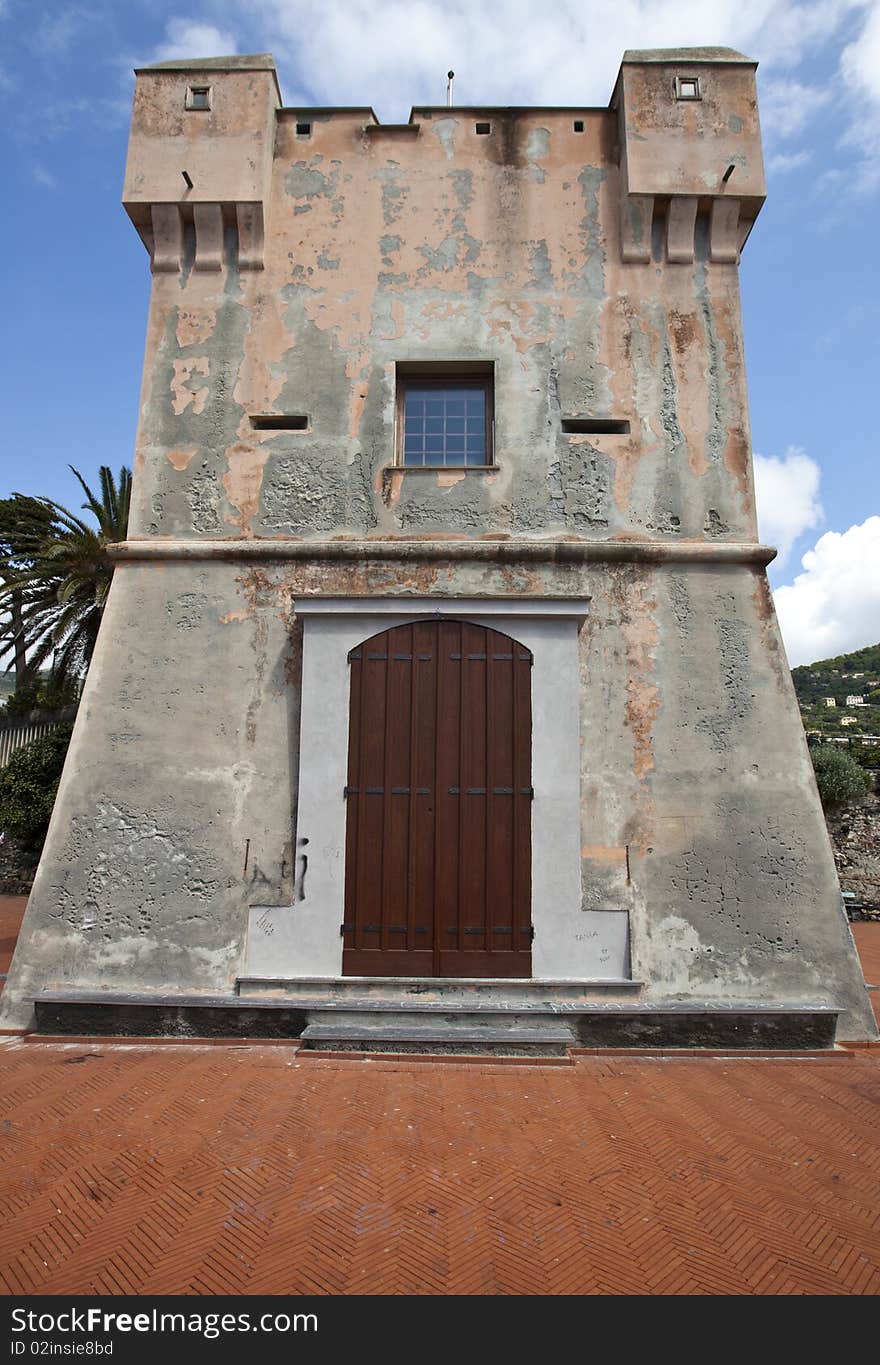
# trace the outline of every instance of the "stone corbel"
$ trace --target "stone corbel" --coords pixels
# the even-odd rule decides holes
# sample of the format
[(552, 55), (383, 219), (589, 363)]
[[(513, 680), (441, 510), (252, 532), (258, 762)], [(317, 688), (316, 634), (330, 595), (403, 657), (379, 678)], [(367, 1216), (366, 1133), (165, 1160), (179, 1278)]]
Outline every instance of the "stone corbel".
[(671, 263), (690, 263), (694, 260), (695, 229), (698, 201), (696, 197), (679, 197), (670, 199), (667, 217), (667, 260)]
[(648, 262), (651, 257), (651, 238), (654, 200), (652, 196), (638, 195), (629, 195), (625, 191), (621, 197), (621, 242), (622, 258), (624, 262)]
[(222, 269), (223, 261), (223, 227), (221, 206), (217, 204), (194, 204), (193, 209), (195, 232), (195, 251), (194, 270), (199, 271), (218, 271)]
[(712, 262), (735, 263), (739, 260), (740, 242), (740, 200), (735, 198), (714, 198), (711, 206), (709, 256)]
[(262, 203), (236, 203), (236, 216), (238, 235), (238, 265), (241, 270), (264, 269), (264, 224)]
[(151, 266), (153, 273), (179, 272), (181, 268), (183, 244), (183, 230), (179, 207), (175, 204), (153, 204), (150, 209), (153, 235), (153, 245)]

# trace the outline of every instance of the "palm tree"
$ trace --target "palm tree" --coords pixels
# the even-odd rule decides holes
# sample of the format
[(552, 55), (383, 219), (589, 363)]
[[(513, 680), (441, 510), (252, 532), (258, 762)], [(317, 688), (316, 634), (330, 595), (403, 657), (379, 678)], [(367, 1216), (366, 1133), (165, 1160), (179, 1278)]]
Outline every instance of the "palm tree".
[[(20, 509), (21, 516), (13, 516), (0, 540), (0, 611), (17, 614), (16, 626), (0, 644), (0, 659), (14, 652), (19, 662), (26, 650), (28, 673), (32, 678), (51, 655), (53, 682), (61, 687), (83, 678), (91, 660), (113, 572), (107, 546), (126, 539), (131, 491), (131, 470), (123, 466), (117, 480), (107, 466), (100, 467), (100, 498), (95, 495), (75, 468), (70, 467), (87, 497), (82, 509), (91, 512), (98, 524), (96, 529), (52, 499), (14, 494), (5, 506)], [(42, 509), (43, 525), (33, 505)]]
[(6, 590), (4, 600), (9, 615), (0, 621), (0, 655), (10, 653), (14, 655), (13, 665), (16, 676), (16, 690), (20, 692), (28, 686), (31, 680), (22, 620), (22, 591), (19, 579), (33, 564), (33, 553), (22, 547), (26, 539), (32, 546), (46, 538), (51, 532), (53, 521), (52, 513), (36, 499), (15, 494), (12, 498), (0, 499), (0, 582)]

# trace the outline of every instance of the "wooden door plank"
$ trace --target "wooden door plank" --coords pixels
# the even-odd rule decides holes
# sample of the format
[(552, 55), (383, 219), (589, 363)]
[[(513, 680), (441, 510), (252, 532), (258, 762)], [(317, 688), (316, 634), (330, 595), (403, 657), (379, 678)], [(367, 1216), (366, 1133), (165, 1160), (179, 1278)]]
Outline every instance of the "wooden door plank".
[(458, 949), (466, 952), (487, 951), (486, 914), (486, 644), (489, 631), (465, 622), (462, 627), (460, 750), (461, 754), (460, 783), (461, 832), (460, 849), (461, 862)]
[(496, 633), (488, 648), (487, 678), (489, 684), (487, 738), (489, 755), (487, 781), (487, 885), (488, 889), (487, 922), (492, 952), (511, 951), (515, 948), (513, 910), (515, 902), (513, 879), (514, 843), (513, 746), (512, 722), (513, 712), (513, 661), (508, 638)]
[(531, 975), (531, 684), (529, 651), (498, 631), (445, 619), (389, 628), (352, 652), (351, 668), (343, 971), (345, 975), (523, 977)]
[(357, 948), (377, 950), (381, 947), (381, 911), (384, 838), (384, 784), (387, 672), (387, 652), (381, 652), (372, 640), (364, 649), (362, 694), (361, 761), (359, 780), (361, 809), (357, 901)]
[(383, 780), (383, 831), (381, 901), (380, 905), (381, 947), (383, 953), (405, 953), (407, 945), (407, 901), (411, 732), (412, 626), (399, 626), (385, 633), (387, 648)]
[[(453, 656), (461, 653), (461, 627), (457, 621), (437, 622), (437, 701), (435, 735), (437, 787), (435, 846), (435, 953), (458, 946), (458, 913), (461, 869), (460, 854), (460, 731), (461, 679), (460, 656), (457, 661)], [(436, 971), (441, 974), (438, 957)]]
[(434, 951), (434, 861), (436, 794), (436, 715), (438, 631), (434, 622), (419, 622), (413, 628), (413, 721), (410, 841), (411, 845), (409, 922), (413, 933), (412, 949)]

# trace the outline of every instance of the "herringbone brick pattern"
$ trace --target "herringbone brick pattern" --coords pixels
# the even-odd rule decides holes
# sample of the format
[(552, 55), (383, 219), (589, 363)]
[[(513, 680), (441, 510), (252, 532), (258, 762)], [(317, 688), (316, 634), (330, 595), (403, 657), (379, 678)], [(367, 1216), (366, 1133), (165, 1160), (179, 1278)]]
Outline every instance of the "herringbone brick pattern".
[(3, 1088), (0, 1175), (0, 1277), (9, 1293), (732, 1294), (868, 1294), (880, 1291), (880, 1154), (877, 1147), (880, 1056), (876, 1051), (824, 1059), (582, 1057), (571, 1067), (314, 1059), (283, 1046), (59, 1044), (10, 1040), (0, 1046)]
[(8, 972), (27, 902), (27, 897), (0, 896), (0, 973), (4, 974)]
[(880, 922), (856, 922), (851, 927), (862, 965), (866, 981), (879, 988), (870, 992), (873, 1004), (875, 1016), (880, 1026)]

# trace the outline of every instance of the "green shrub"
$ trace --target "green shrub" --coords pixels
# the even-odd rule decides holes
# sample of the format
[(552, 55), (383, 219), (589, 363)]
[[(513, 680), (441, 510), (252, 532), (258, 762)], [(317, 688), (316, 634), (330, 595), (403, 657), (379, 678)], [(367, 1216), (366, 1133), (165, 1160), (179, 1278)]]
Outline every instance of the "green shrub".
[(832, 744), (811, 747), (810, 751), (823, 808), (827, 811), (861, 800), (871, 787), (871, 777), (847, 751)]
[(0, 830), (32, 849), (39, 849), (45, 837), (73, 726), (66, 724), (16, 750), (5, 767), (0, 770)]
[(11, 722), (16, 720), (26, 723), (31, 719), (38, 720), (41, 713), (55, 713), (76, 707), (78, 700), (78, 686), (72, 682), (59, 682), (49, 677), (44, 677), (25, 686), (17, 688), (7, 699), (5, 705), (0, 711), (0, 719)]
[(857, 735), (847, 747), (847, 751), (859, 765), (862, 769), (873, 775), (880, 767), (880, 745), (867, 745), (860, 743)]

